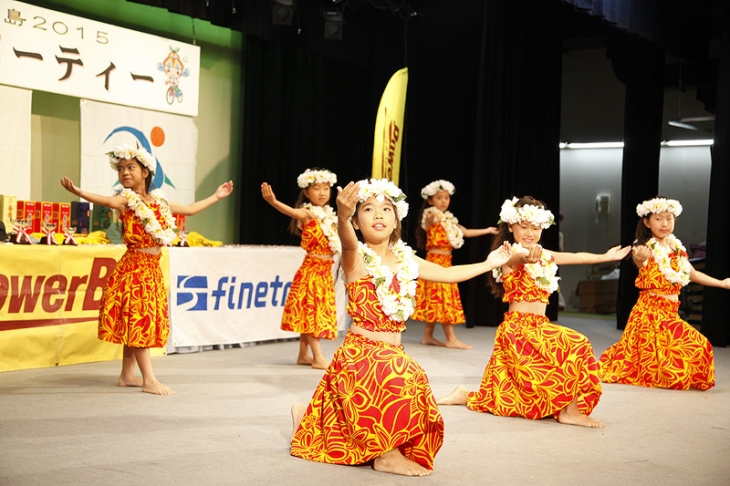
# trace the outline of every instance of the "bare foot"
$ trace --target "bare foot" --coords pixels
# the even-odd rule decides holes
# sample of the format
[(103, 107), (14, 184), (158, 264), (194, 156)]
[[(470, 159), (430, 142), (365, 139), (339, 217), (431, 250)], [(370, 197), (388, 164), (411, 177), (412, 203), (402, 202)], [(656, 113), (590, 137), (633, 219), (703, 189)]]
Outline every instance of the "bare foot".
[(157, 381), (153, 381), (155, 382), (147, 383), (142, 385), (142, 391), (148, 393), (159, 395), (173, 395), (176, 393), (168, 387)]
[(441, 346), (445, 346), (445, 343), (439, 341), (432, 337), (428, 337), (424, 336), (422, 339), (421, 344), (426, 345)]
[(462, 342), (457, 339), (453, 339), (455, 340), (447, 340), (445, 344), (446, 348), (463, 349), (470, 349), (474, 348), (472, 346)]
[(323, 359), (321, 360), (312, 361), (311, 366), (316, 369), (326, 370), (328, 367), (330, 363)]
[(136, 377), (133, 375), (130, 377), (124, 377), (120, 376), (118, 380), (117, 385), (121, 387), (142, 387), (143, 383), (142, 379)]
[(558, 421), (563, 424), (575, 425), (592, 428), (602, 428), (606, 426), (603, 423), (592, 418), (580, 412), (575, 401), (573, 401), (559, 413)]
[(374, 460), (373, 467), (376, 471), (409, 476), (425, 476), (430, 475), (432, 471), (409, 459), (402, 455), (398, 449), (394, 449), (380, 456)]
[(307, 405), (303, 403), (299, 402), (292, 405), (291, 409), (292, 423), (292, 435), (291, 439), (293, 440), (294, 436), (305, 413), (306, 413)]
[(448, 395), (440, 398), (436, 400), (438, 405), (465, 405), (468, 391), (463, 385), (459, 385)]
[(310, 356), (306, 355), (304, 356), (299, 356), (297, 359), (296, 363), (299, 365), (311, 365), (314, 359)]

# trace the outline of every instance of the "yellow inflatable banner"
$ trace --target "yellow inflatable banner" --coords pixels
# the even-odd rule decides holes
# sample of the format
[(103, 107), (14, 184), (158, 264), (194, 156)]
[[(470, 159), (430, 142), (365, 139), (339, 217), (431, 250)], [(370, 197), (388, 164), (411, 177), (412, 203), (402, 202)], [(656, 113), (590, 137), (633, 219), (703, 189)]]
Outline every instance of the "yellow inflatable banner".
[[(121, 358), (122, 347), (100, 341), (96, 338), (99, 307), (103, 288), (112, 271), (126, 249), (123, 245), (52, 246), (46, 245), (0, 245), (0, 371), (16, 370), (115, 359)], [(169, 279), (168, 257), (165, 250), (162, 262), (164, 275)]]
[(386, 178), (398, 185), (405, 109), (406, 93), (408, 78), (408, 68), (403, 68), (396, 72), (389, 81), (382, 95), (376, 118), (374, 139), (372, 173), (372, 178)]

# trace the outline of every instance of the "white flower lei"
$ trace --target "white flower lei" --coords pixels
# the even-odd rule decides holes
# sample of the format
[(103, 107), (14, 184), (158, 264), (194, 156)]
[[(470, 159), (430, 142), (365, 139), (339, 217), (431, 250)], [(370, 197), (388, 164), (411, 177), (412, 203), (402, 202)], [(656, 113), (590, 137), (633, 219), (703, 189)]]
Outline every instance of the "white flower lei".
[(407, 320), (414, 311), (418, 272), (418, 265), (413, 257), (413, 250), (400, 239), (390, 249), (398, 260), (398, 269), (395, 275), (399, 284), (399, 292), (395, 292), (392, 288), (393, 272), (386, 266), (382, 264), (381, 258), (373, 250), (363, 243), (359, 241), (359, 252), (364, 262), (366, 270), (371, 277), (383, 312), (392, 320), (403, 321)]
[(109, 162), (112, 169), (117, 170), (117, 166), (120, 161), (127, 159), (136, 159), (151, 172), (154, 173), (156, 166), (156, 159), (146, 150), (138, 145), (134, 147), (126, 142), (114, 148), (114, 150), (109, 152), (106, 154), (109, 158)]
[(421, 227), (426, 231), (426, 224), (428, 217), (432, 214), (436, 215), (439, 224), (443, 226), (450, 244), (455, 249), (461, 248), (464, 243), (463, 231), (461, 229), (458, 223), (458, 219), (449, 211), (442, 212), (442, 211), (435, 207), (432, 206), (424, 209), (421, 221)]
[(665, 247), (657, 242), (655, 238), (649, 239), (646, 244), (652, 251), (653, 257), (659, 268), (662, 273), (668, 281), (674, 284), (678, 283), (682, 286), (687, 285), (690, 281), (690, 275), (692, 267), (688, 259), (683, 255), (687, 252), (680, 240), (673, 235), (669, 235), (664, 239), (672, 252), (678, 255), (678, 260), (679, 270), (675, 271), (671, 265), (671, 259), (669, 253)]
[(636, 207), (637, 215), (641, 217), (645, 217), (652, 214), (668, 212), (677, 217), (682, 213), (683, 209), (682, 205), (677, 200), (662, 198), (655, 198), (643, 202)]
[(519, 198), (513, 197), (513, 200), (506, 199), (501, 207), (499, 224), (503, 222), (509, 224), (520, 223), (525, 221), (536, 226), (540, 226), (542, 229), (546, 229), (555, 224), (553, 215), (550, 211), (534, 205), (527, 204), (520, 207), (514, 207)]
[(125, 188), (119, 193), (128, 200), (127, 206), (134, 211), (136, 215), (140, 220), (146, 232), (152, 236), (155, 241), (161, 245), (170, 246), (175, 238), (177, 233), (174, 219), (166, 199), (160, 190), (153, 190), (148, 194), (159, 203), (161, 215), (167, 225), (167, 229), (163, 230), (152, 209), (144, 203), (138, 194), (129, 188)]
[(437, 180), (430, 183), (421, 190), (421, 195), (423, 199), (427, 199), (427, 198), (435, 195), (438, 191), (442, 190), (447, 191), (449, 195), (453, 195), (455, 192), (455, 188), (453, 184), (449, 181), (443, 180)]
[(362, 180), (358, 182), (359, 190), (358, 197), (360, 202), (364, 202), (371, 197), (375, 197), (378, 202), (382, 202), (386, 196), (393, 204), (399, 220), (405, 218), (408, 213), (409, 204), (405, 201), (406, 195), (395, 184), (387, 179), (372, 179), (368, 180)]
[(321, 183), (328, 183), (331, 188), (337, 181), (337, 178), (335, 174), (328, 170), (313, 170), (307, 169), (297, 177), (297, 183), (300, 188), (304, 189), (314, 184)]
[[(552, 293), (558, 290), (560, 277), (556, 277), (558, 267), (552, 259), (552, 255), (548, 251), (543, 249), (539, 262), (533, 263), (525, 263), (524, 266), (527, 272), (533, 279), (537, 286)], [(501, 266), (492, 270), (492, 274), (497, 282), (503, 282), (503, 272)], [(528, 253), (528, 250), (519, 243), (512, 244), (512, 253)]]
[[(341, 242), (337, 230), (337, 218), (334, 210), (330, 205), (321, 206), (317, 206), (310, 203), (303, 203), (302, 208), (309, 210), (318, 220), (321, 228), (324, 234), (328, 239), (331, 250), (335, 253), (341, 253)], [(301, 229), (301, 224), (298, 220), (297, 225)]]

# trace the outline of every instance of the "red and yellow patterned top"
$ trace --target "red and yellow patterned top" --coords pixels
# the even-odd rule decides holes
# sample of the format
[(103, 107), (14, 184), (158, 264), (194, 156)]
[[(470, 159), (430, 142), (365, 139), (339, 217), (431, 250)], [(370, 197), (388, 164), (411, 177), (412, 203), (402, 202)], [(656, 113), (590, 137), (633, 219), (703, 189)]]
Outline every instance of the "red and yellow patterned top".
[(428, 227), (425, 231), (427, 236), (426, 246), (426, 250), (438, 250), (451, 251), (453, 248), (448, 238), (445, 230), (442, 224), (438, 223)]
[(391, 320), (383, 311), (377, 295), (375, 286), (370, 275), (366, 275), (346, 285), (348, 295), (347, 312), (354, 319), (352, 323), (366, 330), (374, 332), (403, 332), (406, 328), (404, 321)]
[(539, 286), (527, 271), (524, 265), (520, 265), (512, 270), (512, 272), (503, 277), (503, 284), (504, 292), (502, 302), (536, 302), (549, 303), (549, 291)]
[(335, 255), (329, 244), (329, 240), (323, 232), (316, 218), (309, 221), (309, 222), (302, 226), (301, 244), (299, 245), (308, 253), (318, 255)]
[[(635, 281), (635, 286), (642, 291), (652, 291), (660, 294), (671, 295), (679, 295), (683, 286), (679, 283), (673, 283), (669, 282), (660, 269), (654, 258), (650, 258), (647, 262), (646, 266), (639, 268), (639, 273)], [(674, 252), (670, 257), (671, 261), (671, 265), (674, 270), (678, 270), (678, 256)]]
[[(133, 209), (127, 207), (121, 212), (120, 217), (122, 225), (123, 240), (125, 244), (129, 249), (146, 248), (156, 247), (160, 246), (150, 234), (146, 232), (143, 224)], [(166, 223), (161, 214), (160, 204), (156, 203), (146, 204), (152, 211), (163, 229), (166, 229)]]

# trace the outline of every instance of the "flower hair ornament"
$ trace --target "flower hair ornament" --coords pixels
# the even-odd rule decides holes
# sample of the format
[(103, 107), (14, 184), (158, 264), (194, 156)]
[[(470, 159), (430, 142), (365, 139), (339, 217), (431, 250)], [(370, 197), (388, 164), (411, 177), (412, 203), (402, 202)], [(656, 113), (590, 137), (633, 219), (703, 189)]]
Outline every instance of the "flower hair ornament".
[(646, 217), (650, 214), (668, 212), (677, 217), (682, 213), (683, 209), (682, 205), (677, 200), (662, 198), (655, 198), (650, 200), (644, 201), (636, 207), (637, 215), (641, 217)]
[(430, 183), (421, 189), (421, 196), (424, 200), (435, 195), (438, 191), (442, 190), (447, 191), (449, 195), (453, 195), (455, 193), (455, 189), (454, 185), (450, 182), (445, 180), (437, 180)]
[(109, 162), (112, 169), (117, 170), (117, 165), (121, 160), (130, 159), (135, 159), (139, 162), (152, 173), (154, 174), (156, 166), (156, 159), (145, 149), (138, 144), (135, 146), (125, 143), (117, 146), (113, 150), (105, 154), (109, 157)]
[(497, 223), (506, 223), (511, 225), (515, 223), (528, 222), (536, 226), (540, 226), (542, 229), (546, 229), (555, 223), (553, 214), (548, 210), (539, 207), (535, 205), (527, 204), (520, 207), (515, 206), (519, 198), (513, 197), (512, 200), (506, 199), (502, 206), (500, 213), (500, 221)]
[(362, 180), (358, 182), (359, 190), (358, 197), (360, 202), (364, 202), (371, 197), (375, 197), (378, 202), (382, 202), (387, 197), (394, 206), (399, 220), (405, 218), (408, 213), (409, 204), (405, 201), (406, 195), (394, 183), (386, 179), (373, 179), (367, 180)]
[(300, 188), (305, 189), (315, 184), (322, 183), (327, 183), (331, 188), (337, 181), (337, 177), (333, 172), (324, 169), (320, 170), (313, 170), (307, 169), (297, 177), (297, 183)]

